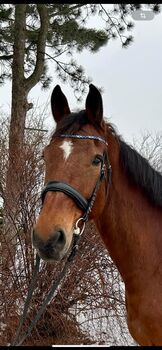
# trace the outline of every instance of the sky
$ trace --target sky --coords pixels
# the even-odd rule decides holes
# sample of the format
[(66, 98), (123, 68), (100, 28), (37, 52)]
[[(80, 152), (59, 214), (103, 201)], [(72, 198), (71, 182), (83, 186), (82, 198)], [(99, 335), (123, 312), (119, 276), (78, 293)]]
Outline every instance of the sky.
[[(138, 140), (147, 132), (154, 134), (162, 131), (161, 117), (162, 111), (162, 71), (161, 67), (162, 59), (162, 12), (150, 20), (134, 20), (135, 28), (130, 32), (134, 37), (134, 42), (127, 49), (123, 49), (119, 39), (112, 40), (105, 46), (100, 49), (97, 53), (93, 54), (89, 51), (85, 50), (81, 53), (72, 55), (77, 62), (84, 67), (87, 76), (92, 77), (92, 82), (95, 86), (103, 88), (103, 96), (104, 115), (109, 121), (115, 125), (118, 132), (123, 137), (126, 142), (132, 144), (134, 139)], [(68, 99), (71, 110), (78, 108), (83, 109), (85, 105), (86, 94), (83, 98), (82, 103), (78, 103), (75, 97), (72, 89), (67, 83), (63, 84), (54, 73), (55, 69), (51, 62), (49, 71), (53, 76), (53, 82), (48, 90), (42, 92), (40, 84), (33, 88), (29, 96), (29, 101), (41, 107), (47, 117), (46, 126), (49, 131), (53, 128), (54, 124), (50, 108), (50, 96), (55, 85), (59, 84), (66, 95)], [(11, 95), (11, 83), (6, 83), (0, 90), (0, 106), (2, 110), (10, 113)], [(100, 28), (104, 25), (100, 18), (93, 17), (87, 26), (92, 26), (96, 28)]]

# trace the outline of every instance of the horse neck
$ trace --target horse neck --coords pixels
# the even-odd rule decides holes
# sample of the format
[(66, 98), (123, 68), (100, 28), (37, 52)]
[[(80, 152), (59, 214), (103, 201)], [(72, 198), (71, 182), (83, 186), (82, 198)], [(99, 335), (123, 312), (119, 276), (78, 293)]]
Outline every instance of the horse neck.
[[(132, 278), (138, 285), (143, 273), (148, 274), (159, 266), (160, 260), (162, 256), (162, 235), (160, 235), (160, 230), (162, 227), (162, 210), (153, 206), (142, 192), (140, 188), (133, 184), (125, 173), (119, 160), (119, 144), (112, 134), (109, 138), (109, 150), (108, 150), (111, 166), (112, 164), (112, 180), (106, 205), (102, 214), (96, 223), (97, 226), (108, 250), (119, 271), (120, 272), (125, 283)], [(133, 278), (138, 275), (137, 279)]]

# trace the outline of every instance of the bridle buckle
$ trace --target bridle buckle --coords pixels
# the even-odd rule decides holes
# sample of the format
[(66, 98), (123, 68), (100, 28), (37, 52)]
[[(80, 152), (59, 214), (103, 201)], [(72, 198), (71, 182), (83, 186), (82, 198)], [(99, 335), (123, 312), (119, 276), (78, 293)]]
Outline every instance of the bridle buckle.
[[(74, 231), (74, 235), (79, 236), (77, 235), (81, 236), (85, 228), (85, 221), (83, 217), (82, 217), (80, 218), (79, 218), (75, 224)], [(80, 221), (84, 221), (83, 222), (82, 230), (78, 225)]]

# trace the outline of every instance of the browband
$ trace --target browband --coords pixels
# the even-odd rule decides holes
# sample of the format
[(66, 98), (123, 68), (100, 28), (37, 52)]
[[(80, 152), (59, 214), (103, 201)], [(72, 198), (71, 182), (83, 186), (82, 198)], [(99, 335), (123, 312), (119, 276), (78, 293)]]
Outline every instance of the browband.
[(63, 138), (67, 137), (65, 138), (70, 138), (85, 139), (92, 139), (100, 141), (106, 144), (107, 145), (108, 145), (107, 141), (99, 136), (91, 135), (87, 135), (71, 134), (62, 134), (58, 136)]

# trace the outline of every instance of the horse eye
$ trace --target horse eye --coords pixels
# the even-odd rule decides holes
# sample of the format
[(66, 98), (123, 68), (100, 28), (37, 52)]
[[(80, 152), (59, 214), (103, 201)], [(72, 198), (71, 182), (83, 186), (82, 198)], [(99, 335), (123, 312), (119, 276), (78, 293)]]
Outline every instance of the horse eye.
[(92, 162), (92, 165), (97, 165), (101, 163), (103, 159), (104, 158), (100, 155), (96, 155)]

